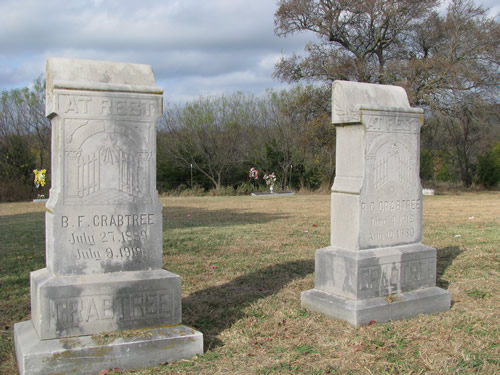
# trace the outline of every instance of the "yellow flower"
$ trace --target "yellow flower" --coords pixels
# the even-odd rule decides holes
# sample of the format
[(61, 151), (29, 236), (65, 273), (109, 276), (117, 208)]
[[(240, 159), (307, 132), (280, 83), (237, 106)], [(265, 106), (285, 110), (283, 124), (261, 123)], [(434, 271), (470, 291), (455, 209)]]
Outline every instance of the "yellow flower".
[(36, 168), (34, 171), (33, 169), (34, 176), (35, 174), (34, 182), (37, 188), (45, 186), (45, 179), (46, 169), (43, 169), (39, 171)]

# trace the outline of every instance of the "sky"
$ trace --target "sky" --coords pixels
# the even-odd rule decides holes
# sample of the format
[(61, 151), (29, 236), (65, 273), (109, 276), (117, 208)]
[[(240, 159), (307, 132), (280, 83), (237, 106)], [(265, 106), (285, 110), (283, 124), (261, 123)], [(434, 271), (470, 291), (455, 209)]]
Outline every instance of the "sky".
[[(316, 39), (308, 32), (285, 38), (277, 37), (274, 33), (274, 14), (277, 8), (277, 0), (0, 0), (0, 91), (27, 86), (45, 71), (46, 57), (63, 57), (147, 64), (153, 67), (157, 86), (164, 88), (164, 99), (170, 102), (182, 102), (196, 99), (201, 95), (228, 94), (238, 91), (260, 95), (268, 88), (280, 89), (288, 86), (271, 77), (275, 64), (281, 56), (286, 56), (296, 52), (301, 53), (308, 41)], [(477, 3), (489, 8), (496, 14), (500, 13), (499, 0), (478, 0)]]

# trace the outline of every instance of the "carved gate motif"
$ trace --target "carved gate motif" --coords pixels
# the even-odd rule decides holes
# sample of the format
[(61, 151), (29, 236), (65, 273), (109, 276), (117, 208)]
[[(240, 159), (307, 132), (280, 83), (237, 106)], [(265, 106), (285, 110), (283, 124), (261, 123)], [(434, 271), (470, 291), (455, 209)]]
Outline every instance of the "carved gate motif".
[(96, 125), (91, 123), (79, 128), (81, 136), (72, 134), (67, 145), (66, 157), (67, 191), (65, 199), (68, 204), (103, 204), (124, 203), (149, 196), (148, 182), (150, 178), (149, 173), (149, 164), (152, 153), (143, 151), (142, 138), (132, 139), (130, 127), (122, 133), (110, 127), (94, 126), (95, 132), (89, 135), (89, 126)]
[(414, 184), (413, 177), (414, 173), (413, 168), (413, 164), (410, 158), (409, 150), (404, 145), (399, 143), (388, 142), (379, 147), (369, 159), (373, 164), (373, 189), (378, 190), (391, 181), (393, 182), (397, 182), (406, 187), (409, 188)]

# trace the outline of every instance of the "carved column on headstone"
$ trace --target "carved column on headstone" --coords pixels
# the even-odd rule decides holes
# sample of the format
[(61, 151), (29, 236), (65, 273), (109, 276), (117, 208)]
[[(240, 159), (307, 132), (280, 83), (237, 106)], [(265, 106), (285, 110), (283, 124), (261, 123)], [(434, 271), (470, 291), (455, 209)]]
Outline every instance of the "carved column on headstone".
[(335, 81), (333, 85), (333, 123), (337, 128), (336, 175), (332, 189), (331, 208), (331, 246), (316, 251), (315, 262), (315, 288), (302, 293), (302, 305), (311, 310), (320, 312), (331, 317), (347, 320), (351, 325), (358, 326), (373, 321), (381, 322), (411, 317), (421, 313), (441, 312), (449, 310), (450, 296), (448, 292), (436, 287), (436, 250), (422, 244), (422, 189), (419, 176), (419, 141), (420, 129), (423, 122), (423, 110), (410, 107), (405, 91), (401, 87), (341, 81)]

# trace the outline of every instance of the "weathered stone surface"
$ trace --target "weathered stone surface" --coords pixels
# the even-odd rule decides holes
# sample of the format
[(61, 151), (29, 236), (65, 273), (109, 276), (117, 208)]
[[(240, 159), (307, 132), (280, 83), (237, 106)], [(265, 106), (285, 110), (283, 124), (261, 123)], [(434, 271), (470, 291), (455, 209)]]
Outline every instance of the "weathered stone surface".
[[(373, 310), (372, 306), (378, 306), (375, 299), (389, 295), (403, 296), (415, 291), (436, 290), (436, 250), (422, 244), (422, 189), (419, 176), (420, 128), (423, 122), (423, 110), (410, 108), (405, 91), (399, 87), (339, 81), (333, 83), (333, 122), (336, 126), (337, 135), (336, 162), (336, 175), (332, 189), (331, 210), (331, 246), (316, 251), (315, 289), (302, 294), (303, 305), (310, 309), (357, 324), (359, 315)], [(385, 321), (415, 315), (408, 312), (399, 314), (398, 309), (410, 309), (418, 304), (418, 298), (426, 293), (420, 292), (406, 304), (390, 304), (382, 308), (377, 308), (379, 318)], [(444, 305), (449, 306), (450, 297), (447, 291), (432, 294), (434, 303), (437, 299), (441, 312)], [(372, 316), (368, 321), (376, 319)]]
[(32, 323), (42, 340), (54, 338), (86, 335), (103, 332), (162, 325), (173, 325), (181, 323), (181, 280), (179, 276), (165, 270), (123, 272), (92, 275), (52, 276), (46, 268), (31, 273)]
[[(343, 119), (342, 115), (333, 116), (337, 132), (336, 174), (332, 192), (331, 244), (340, 248), (358, 250), (421, 242), (422, 198), (419, 171), (419, 157), (420, 151), (419, 140), (420, 128), (423, 121), (423, 110), (409, 108), (404, 90), (398, 87), (335, 81), (334, 87), (334, 104), (337, 91), (341, 89), (344, 94), (342, 98), (352, 104), (359, 98), (367, 100), (356, 106), (358, 122), (349, 124), (335, 123), (335, 118)], [(381, 100), (386, 106), (389, 101), (401, 93), (405, 96), (395, 104), (403, 105), (406, 101), (406, 107), (391, 108), (378, 106), (374, 103)], [(369, 97), (364, 98), (365, 90), (371, 93)], [(352, 94), (347, 96), (345, 92)]]
[(449, 311), (451, 301), (450, 295), (447, 291), (437, 287), (431, 287), (403, 293), (393, 296), (392, 302), (385, 298), (381, 297), (359, 300), (353, 300), (342, 297), (315, 289), (302, 292), (301, 297), (302, 306), (308, 310), (321, 313), (333, 319), (345, 320), (354, 327), (359, 327), (372, 321), (379, 323), (396, 320), (411, 318), (424, 313), (437, 313)]
[(162, 112), (162, 91), (155, 86), (151, 67), (143, 65), (62, 59), (49, 59), (47, 63), (47, 115), (52, 121), (52, 183), (46, 216), (46, 238), (47, 266), (50, 272), (57, 275), (101, 273), (162, 268), (162, 209), (156, 189), (156, 123)]
[(352, 299), (358, 300), (402, 293), (417, 289), (436, 286), (436, 249), (420, 244), (412, 244), (394, 247), (380, 248), (375, 250), (355, 251), (329, 247), (317, 250), (315, 260), (315, 288), (322, 291)]
[[(50, 197), (46, 205), (46, 268), (31, 273), (32, 321), (15, 325), (16, 351), (21, 373), (93, 373), (87, 367), (88, 357), (98, 361), (99, 353), (105, 354), (103, 367), (147, 367), (168, 360), (187, 358), (203, 353), (201, 333), (182, 329), (151, 331), (149, 327), (181, 324), (181, 280), (179, 276), (163, 269), (162, 209), (156, 188), (156, 123), (162, 112), (162, 89), (156, 87), (151, 67), (145, 65), (49, 58), (47, 62), (47, 101), (46, 112), (52, 123), (52, 167)], [(89, 345), (87, 335), (119, 331), (136, 328), (156, 338), (144, 340), (136, 335), (134, 340), (103, 345)], [(82, 345), (63, 351), (68, 340), (82, 341)]]
[(97, 374), (101, 369), (118, 368), (129, 370), (151, 367), (164, 362), (170, 362), (193, 357), (203, 352), (203, 337), (201, 333), (189, 327), (181, 325), (133, 330), (106, 336), (100, 335), (75, 337), (63, 339), (40, 340), (31, 322), (27, 321), (15, 324), (15, 338), (16, 354), (21, 374), (30, 375)]
[(406, 93), (403, 88), (396, 86), (379, 85), (338, 80), (333, 83), (332, 98), (332, 122), (335, 124), (341, 124), (362, 123), (362, 117), (361, 109), (376, 106), (380, 109), (387, 108), (391, 110), (397, 109), (401, 109), (405, 110), (410, 108)]

